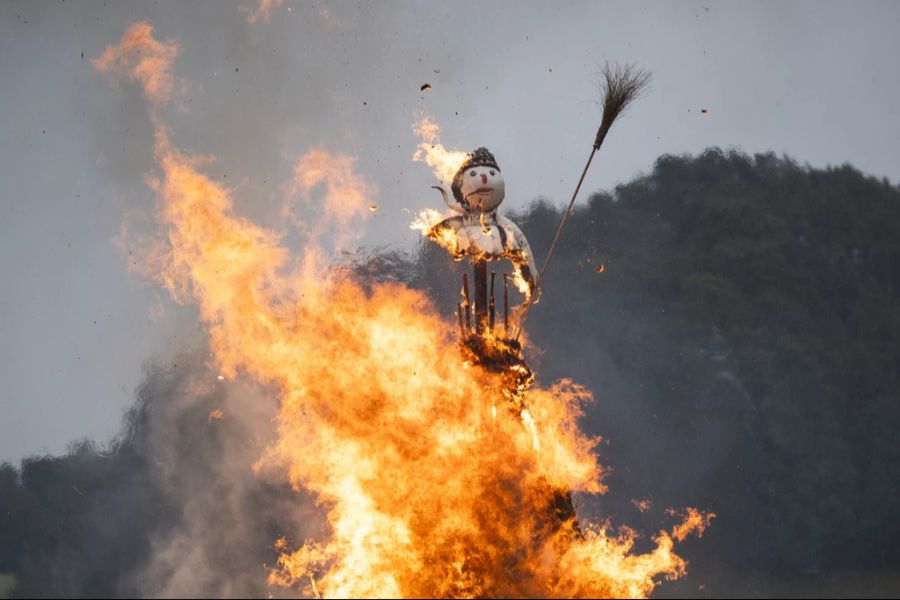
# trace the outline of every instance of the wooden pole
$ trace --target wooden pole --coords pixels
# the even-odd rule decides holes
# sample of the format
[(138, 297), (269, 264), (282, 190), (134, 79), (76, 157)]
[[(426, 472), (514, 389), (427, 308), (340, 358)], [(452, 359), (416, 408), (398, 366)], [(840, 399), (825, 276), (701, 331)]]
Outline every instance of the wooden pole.
[(487, 261), (477, 257), (474, 261), (474, 273), (475, 279), (474, 283), (475, 325), (476, 334), (482, 334), (486, 328), (487, 324), (488, 316)]
[(488, 305), (489, 315), (489, 331), (493, 332), (494, 328), (495, 318), (495, 298), (494, 291), (495, 277), (496, 273), (492, 270), (490, 280), (490, 292)]

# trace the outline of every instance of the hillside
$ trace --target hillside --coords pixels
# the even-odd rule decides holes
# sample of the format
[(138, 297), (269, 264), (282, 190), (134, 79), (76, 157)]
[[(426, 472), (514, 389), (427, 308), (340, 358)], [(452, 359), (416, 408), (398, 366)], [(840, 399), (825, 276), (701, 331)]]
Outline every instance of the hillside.
[[(543, 384), (566, 376), (589, 387), (596, 397), (585, 418), (585, 428), (602, 436), (601, 461), (611, 469), (608, 494), (596, 500), (579, 499), (579, 511), (607, 515), (650, 535), (671, 521), (664, 509), (697, 506), (718, 514), (703, 539), (686, 541), (679, 551), (691, 562), (688, 579), (662, 586), (664, 595), (882, 594), (900, 591), (900, 444), (900, 189), (847, 166), (816, 170), (770, 154), (751, 156), (712, 149), (696, 157), (661, 156), (652, 172), (612, 191), (593, 194), (573, 212), (528, 325), (530, 360)], [(273, 407), (263, 402), (251, 421), (231, 417), (239, 409), (224, 388), (192, 396), (196, 381), (214, 381), (202, 347), (150, 366), (120, 439), (105, 448), (82, 442), (64, 457), (38, 457), (0, 468), (0, 575), (23, 595), (107, 596), (162, 592), (145, 585), (182, 566), (146, 561), (162, 539), (190, 545), (192, 527), (208, 532), (197, 555), (217, 557), (195, 577), (208, 595), (253, 594), (265, 589), (265, 568), (277, 557), (270, 543), (282, 531), (300, 531), (314, 510), (285, 510), (299, 501), (286, 483), (217, 469), (226, 454), (252, 464), (263, 442), (249, 434), (270, 424)], [(416, 257), (381, 255), (358, 267), (363, 276), (400, 278), (427, 290), (451, 319), (462, 267), (433, 244), (423, 243)], [(562, 213), (539, 200), (516, 217), (541, 262)], [(223, 425), (211, 428), (211, 410), (225, 406)], [(653, 507), (641, 513), (633, 501), (647, 499)], [(223, 522), (242, 524), (232, 532)]]

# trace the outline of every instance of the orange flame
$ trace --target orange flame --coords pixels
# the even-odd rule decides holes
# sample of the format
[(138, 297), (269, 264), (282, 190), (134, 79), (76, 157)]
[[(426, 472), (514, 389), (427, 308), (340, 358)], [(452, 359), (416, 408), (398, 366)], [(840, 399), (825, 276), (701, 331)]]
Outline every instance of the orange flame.
[(445, 215), (438, 211), (433, 209), (424, 209), (419, 214), (409, 225), (410, 229), (419, 231), (424, 236), (429, 237), (438, 243), (447, 250), (450, 254), (458, 259), (464, 256), (465, 252), (460, 247), (459, 239), (455, 232), (448, 228), (439, 228), (435, 230), (433, 227), (445, 219)]
[(259, 0), (255, 8), (242, 8), (247, 14), (247, 21), (252, 24), (257, 22), (266, 23), (270, 21), (272, 11), (284, 2), (284, 0)]
[[(324, 234), (334, 233), (335, 250), (362, 236), (361, 224), (378, 205), (371, 202), (378, 189), (355, 172), (356, 158), (334, 153), (316, 147), (299, 158), (295, 166), (292, 183), (287, 188), (289, 201), (283, 212), (314, 242)], [(304, 218), (299, 217), (295, 209), (298, 203), (304, 208)]]
[[(568, 381), (524, 392), (522, 412), (506, 404), (498, 376), (465, 362), (453, 337), (451, 321), (441, 317), (425, 294), (396, 283), (377, 283), (365, 288), (342, 272), (324, 272), (315, 238), (297, 258), (290, 257), (277, 235), (237, 215), (227, 187), (200, 172), (200, 161), (174, 147), (165, 128), (155, 120), (157, 175), (149, 181), (158, 201), (159, 237), (144, 257), (145, 269), (178, 300), (195, 302), (209, 331), (210, 347), (222, 375), (231, 378), (240, 371), (279, 390), (278, 441), (261, 457), (260, 466), (282, 467), (292, 484), (313, 492), (327, 512), (329, 535), (291, 550), (283, 537), (274, 542), (282, 556), (269, 582), (298, 588), (303, 593), (336, 597), (645, 596), (655, 587), (658, 576), (677, 577), (684, 573), (685, 562), (672, 551), (673, 541), (705, 526), (692, 515), (670, 535), (661, 531), (651, 553), (633, 553), (634, 532), (610, 533), (606, 527), (559, 518), (552, 510), (561, 490), (596, 494), (606, 491), (594, 449), (598, 440), (585, 435), (577, 425), (588, 391)], [(298, 162), (293, 184), (300, 195), (324, 185), (323, 208), (339, 231), (368, 210), (370, 185), (354, 172), (352, 159), (313, 150)], [(137, 79), (147, 90), (155, 85), (153, 79)]]
[(644, 513), (649, 511), (652, 506), (651, 500), (647, 499), (632, 499), (631, 502), (640, 512)]
[[(672, 535), (677, 541), (682, 541), (689, 535), (693, 533), (700, 537), (716, 516), (716, 513), (701, 511), (695, 508), (689, 507), (684, 511), (682, 522), (673, 527), (672, 531)], [(680, 512), (674, 509), (668, 509), (667, 512), (671, 515), (680, 515)]]
[(183, 80), (174, 77), (171, 72), (171, 65), (179, 53), (178, 45), (171, 40), (159, 41), (153, 37), (154, 28), (146, 20), (132, 24), (128, 27), (117, 45), (109, 45), (100, 56), (92, 60), (92, 66), (114, 82), (121, 78), (138, 83), (148, 101), (154, 104), (163, 104), (169, 101), (174, 93), (183, 85)]
[(450, 182), (459, 168), (466, 159), (468, 152), (446, 149), (440, 142), (440, 127), (435, 120), (426, 114), (413, 125), (413, 130), (422, 140), (412, 157), (414, 161), (424, 162), (432, 167), (436, 178), (444, 182)]

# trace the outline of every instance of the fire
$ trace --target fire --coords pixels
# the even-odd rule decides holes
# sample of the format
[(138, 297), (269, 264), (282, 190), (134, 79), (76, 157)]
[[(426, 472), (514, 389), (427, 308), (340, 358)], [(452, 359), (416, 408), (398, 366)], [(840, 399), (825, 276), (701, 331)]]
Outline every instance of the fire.
[[(292, 545), (289, 532), (273, 542), (282, 555), (269, 577), (272, 585), (291, 586), (306, 595), (330, 597), (646, 596), (661, 578), (682, 576), (686, 563), (672, 551), (674, 539), (702, 529), (709, 517), (691, 515), (671, 533), (659, 532), (654, 550), (644, 554), (633, 553), (634, 533), (560, 517), (556, 509), (561, 491), (597, 494), (606, 491), (595, 449), (598, 440), (583, 433), (577, 423), (590, 392), (569, 381), (522, 391), (523, 412), (503, 395), (504, 377), (465, 360), (454, 336), (453, 321), (440, 315), (425, 294), (394, 282), (363, 285), (343, 271), (325, 269), (323, 239), (314, 235), (299, 256), (291, 257), (278, 235), (237, 215), (229, 188), (202, 173), (200, 160), (177, 149), (151, 107), (156, 133), (156, 175), (148, 180), (157, 197), (158, 239), (144, 250), (144, 271), (180, 301), (195, 303), (208, 330), (211, 351), (223, 377), (250, 376), (277, 390), (281, 400), (277, 442), (264, 453), (256, 467), (282, 469), (292, 484), (316, 494), (331, 526), (326, 538)], [(314, 149), (297, 163), (292, 191), (306, 198), (313, 188), (324, 186), (323, 207), (339, 240), (366, 211), (374, 188), (353, 170), (353, 158)], [(97, 68), (144, 85), (148, 100), (156, 102), (157, 79), (135, 75), (141, 68), (134, 60), (111, 70), (98, 58)], [(110, 47), (103, 54), (117, 55), (124, 47)]]
[(467, 152), (446, 149), (440, 142), (440, 127), (435, 120), (425, 114), (413, 126), (413, 131), (422, 139), (412, 158), (416, 161), (423, 162), (432, 167), (436, 178), (447, 183), (451, 182), (455, 174), (467, 157)]
[(644, 513), (649, 511), (653, 503), (648, 499), (632, 499), (631, 502), (640, 512)]
[[(683, 541), (686, 537), (692, 533), (696, 533), (699, 538), (709, 525), (712, 519), (716, 516), (714, 513), (701, 511), (695, 508), (688, 507), (685, 511), (684, 516), (684, 520), (673, 528), (672, 535), (677, 541)], [(680, 515), (679, 511), (671, 508), (666, 511), (671, 515)]]
[(177, 44), (171, 40), (159, 41), (153, 36), (154, 28), (147, 21), (132, 23), (126, 30), (116, 46), (108, 46), (101, 55), (91, 61), (94, 68), (108, 76), (114, 82), (122, 78), (139, 84), (146, 98), (154, 104), (167, 102), (178, 89), (183, 85), (183, 81), (175, 77), (171, 72), (172, 63), (179, 52)]
[[(303, 155), (296, 161), (292, 181), (287, 187), (288, 201), (283, 208), (283, 214), (292, 220), (295, 225), (308, 236), (308, 241), (315, 242), (327, 233), (331, 235), (334, 249), (338, 251), (362, 235), (362, 222), (379, 207), (370, 200), (377, 192), (377, 188), (357, 174), (355, 167), (356, 158), (331, 152), (321, 148), (314, 148)], [(313, 215), (312, 220), (305, 215)]]
[(244, 7), (243, 9), (247, 14), (247, 21), (250, 23), (254, 23), (259, 22), (266, 23), (270, 21), (272, 11), (277, 7), (282, 4), (284, 0), (259, 0), (255, 8)]
[(439, 211), (432, 209), (424, 209), (419, 214), (409, 225), (410, 229), (418, 231), (424, 236), (428, 236), (450, 252), (458, 260), (465, 256), (465, 252), (460, 249), (458, 236), (449, 229), (440, 229), (434, 230), (433, 228), (444, 219), (444, 215)]
[[(453, 230), (446, 228), (434, 228), (438, 224), (445, 219), (445, 215), (435, 209), (424, 209), (417, 215), (409, 225), (410, 229), (418, 231), (424, 236), (444, 247), (456, 260), (462, 260), (466, 255), (465, 249), (461, 248), (459, 238)], [(531, 295), (528, 283), (519, 268), (514, 268), (511, 280), (518, 291), (527, 298)]]

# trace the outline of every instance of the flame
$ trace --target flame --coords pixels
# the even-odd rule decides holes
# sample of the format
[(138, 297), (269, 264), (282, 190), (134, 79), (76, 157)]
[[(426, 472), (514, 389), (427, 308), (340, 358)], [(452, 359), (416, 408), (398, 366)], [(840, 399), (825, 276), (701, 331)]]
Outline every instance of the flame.
[[(303, 155), (296, 161), (292, 181), (287, 187), (288, 202), (283, 207), (283, 214), (309, 236), (308, 242), (316, 242), (325, 234), (332, 234), (335, 249), (339, 250), (362, 235), (361, 223), (379, 206), (370, 201), (377, 192), (377, 187), (366, 180), (356, 172), (354, 157), (335, 153), (321, 148), (314, 148)], [(297, 211), (298, 206), (304, 209), (302, 215)]]
[[(410, 229), (418, 231), (447, 250), (455, 260), (460, 260), (469, 255), (472, 259), (483, 258), (490, 260), (495, 258), (486, 253), (474, 253), (469, 249), (468, 254), (466, 249), (461, 247), (459, 236), (453, 229), (445, 227), (434, 227), (445, 219), (445, 214), (433, 209), (423, 209), (409, 225)], [(519, 266), (515, 265), (510, 279), (518, 291), (528, 299), (531, 295), (531, 289)], [(521, 252), (518, 256), (522, 256)]]
[[(701, 511), (695, 508), (689, 507), (685, 509), (682, 522), (673, 527), (672, 532), (672, 537), (681, 542), (689, 535), (693, 533), (700, 537), (709, 525), (712, 519), (716, 517), (716, 514), (708, 511)], [(671, 515), (679, 516), (681, 513), (673, 508), (666, 511)]]
[(648, 499), (632, 499), (630, 503), (636, 507), (640, 512), (644, 513), (649, 511), (652, 506), (652, 502)]
[(171, 40), (161, 41), (154, 38), (154, 28), (146, 20), (130, 24), (117, 45), (109, 45), (102, 54), (91, 61), (93, 67), (104, 74), (113, 82), (123, 78), (139, 84), (147, 100), (153, 104), (165, 104), (183, 85), (183, 80), (175, 77), (171, 72), (172, 63), (179, 53), (179, 46)]
[[(602, 470), (594, 450), (598, 440), (582, 433), (577, 423), (590, 393), (566, 380), (549, 387), (518, 390), (515, 406), (504, 393), (505, 377), (465, 361), (454, 338), (452, 321), (441, 316), (423, 293), (392, 282), (362, 285), (342, 271), (324, 270), (325, 252), (316, 236), (297, 257), (290, 256), (278, 235), (237, 215), (228, 187), (201, 172), (202, 161), (174, 147), (167, 129), (155, 117), (157, 174), (147, 179), (157, 198), (158, 237), (143, 253), (143, 271), (180, 301), (195, 303), (206, 326), (215, 363), (225, 378), (244, 373), (275, 389), (280, 397), (277, 440), (261, 457), (258, 467), (282, 468), (292, 484), (316, 494), (330, 526), (326, 537), (292, 548), (284, 536), (273, 541), (281, 556), (269, 582), (319, 597), (646, 596), (661, 577), (682, 576), (686, 563), (673, 552), (673, 541), (706, 525), (692, 513), (671, 534), (661, 531), (651, 552), (633, 553), (634, 531), (611, 533), (606, 525), (576, 522), (553, 511), (562, 492), (603, 493)], [(352, 228), (355, 218), (366, 211), (372, 186), (354, 172), (352, 158), (314, 150), (296, 163), (292, 190), (318, 203), (334, 229)], [(156, 79), (117, 74), (142, 84), (152, 105)], [(316, 186), (324, 186), (324, 197), (307, 196)]]
[(413, 126), (413, 132), (422, 139), (412, 157), (414, 161), (424, 162), (432, 168), (436, 178), (444, 182), (451, 182), (454, 176), (467, 157), (468, 152), (446, 149), (440, 142), (440, 127), (434, 119), (427, 115), (423, 115)]
[(419, 231), (424, 236), (428, 237), (442, 246), (455, 258), (460, 261), (465, 255), (465, 250), (460, 247), (459, 238), (450, 228), (434, 228), (437, 224), (444, 220), (445, 216), (439, 211), (432, 209), (424, 209), (419, 214), (409, 225), (410, 229)]
[(271, 14), (274, 9), (282, 4), (285, 0), (259, 0), (255, 8), (242, 8), (247, 14), (247, 21), (252, 24), (257, 22), (268, 23), (271, 18)]

